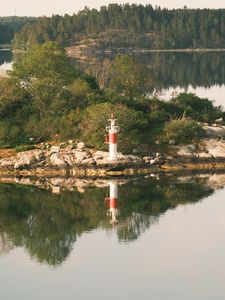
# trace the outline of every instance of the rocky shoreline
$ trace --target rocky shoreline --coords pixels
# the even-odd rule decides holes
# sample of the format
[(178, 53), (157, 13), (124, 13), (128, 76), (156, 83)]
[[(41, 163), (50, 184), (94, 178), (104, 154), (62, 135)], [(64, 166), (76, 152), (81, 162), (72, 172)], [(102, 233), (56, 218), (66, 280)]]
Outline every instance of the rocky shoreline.
[(142, 156), (132, 155), (124, 155), (118, 152), (118, 158), (114, 161), (110, 161), (108, 157), (108, 152), (88, 148), (83, 142), (75, 142), (71, 140), (56, 146), (44, 142), (32, 150), (20, 152), (9, 157), (0, 159), (0, 176), (33, 176), (37, 177), (48, 176), (72, 176), (76, 177), (85, 176), (114, 176), (144, 174), (153, 174), (161, 172), (175, 172), (181, 170), (225, 170), (225, 140), (217, 138), (207, 138), (197, 144), (183, 145), (170, 145), (165, 153), (154, 152), (150, 152), (149, 155)]
[(35, 149), (21, 152), (8, 158), (4, 158), (0, 160), (0, 176), (14, 175), (17, 176), (35, 176), (39, 177), (44, 176), (98, 176), (123, 175), (131, 175), (139, 173), (148, 173), (151, 169), (149, 164), (148, 164), (141, 158), (135, 155), (124, 155), (119, 152), (117, 160), (111, 162), (108, 158), (108, 152), (102, 151), (97, 151), (89, 148), (82, 142), (75, 144), (72, 140), (67, 143), (63, 143), (58, 146), (51, 146), (47, 143), (42, 144), (39, 149)]

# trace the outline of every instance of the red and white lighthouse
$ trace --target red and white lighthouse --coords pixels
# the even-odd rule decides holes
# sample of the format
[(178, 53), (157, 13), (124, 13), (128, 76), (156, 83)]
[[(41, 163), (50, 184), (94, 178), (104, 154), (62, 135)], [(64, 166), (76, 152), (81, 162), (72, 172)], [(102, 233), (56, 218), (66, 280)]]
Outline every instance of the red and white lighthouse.
[(107, 215), (111, 217), (111, 223), (113, 226), (117, 224), (118, 208), (117, 210), (118, 202), (118, 185), (116, 181), (111, 181), (109, 184), (109, 190), (110, 188), (109, 194), (109, 198), (107, 198), (105, 199), (107, 207), (108, 208)]
[(116, 160), (117, 156), (117, 132), (118, 134), (120, 127), (116, 125), (117, 119), (116, 120), (113, 113), (111, 116), (111, 119), (109, 119), (110, 125), (108, 126), (106, 126), (106, 130), (108, 133), (107, 140), (108, 145), (109, 143), (109, 159), (112, 160)]

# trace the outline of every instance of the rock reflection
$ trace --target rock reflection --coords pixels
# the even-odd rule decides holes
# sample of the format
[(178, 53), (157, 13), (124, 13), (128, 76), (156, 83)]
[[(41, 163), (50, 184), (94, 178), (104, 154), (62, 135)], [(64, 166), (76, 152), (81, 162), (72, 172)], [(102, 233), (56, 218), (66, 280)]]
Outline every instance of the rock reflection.
[[(214, 190), (208, 185), (207, 176), (199, 176), (195, 178), (182, 177), (182, 180), (170, 178), (163, 178), (158, 180), (155, 178), (130, 180), (126, 179), (113, 180), (102, 179), (96, 180), (72, 178), (45, 178), (40, 179), (22, 178), (0, 178), (0, 201), (0, 254), (5, 253), (16, 247), (22, 247), (34, 258), (39, 262), (55, 266), (62, 264), (69, 256), (77, 240), (83, 233), (99, 228), (106, 230), (115, 230), (119, 242), (129, 243), (139, 238), (143, 232), (149, 229), (151, 225), (158, 222), (161, 214), (182, 204), (194, 203), (212, 194)], [(215, 175), (213, 182), (215, 187)]]

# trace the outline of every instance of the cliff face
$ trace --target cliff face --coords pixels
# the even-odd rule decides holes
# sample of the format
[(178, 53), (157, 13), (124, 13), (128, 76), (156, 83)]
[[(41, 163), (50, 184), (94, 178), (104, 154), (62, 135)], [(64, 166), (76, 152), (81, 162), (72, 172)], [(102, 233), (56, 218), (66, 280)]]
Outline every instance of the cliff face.
[(67, 48), (67, 52), (70, 57), (89, 56), (96, 53), (106, 53), (110, 54), (117, 53), (126, 53), (145, 50), (150, 49), (155, 49), (160, 48), (153, 39), (154, 34), (150, 32), (148, 33), (132, 33), (126, 30), (109, 30), (111, 31), (104, 32), (100, 34), (85, 36), (87, 37), (80, 37), (80, 40), (70, 47)]

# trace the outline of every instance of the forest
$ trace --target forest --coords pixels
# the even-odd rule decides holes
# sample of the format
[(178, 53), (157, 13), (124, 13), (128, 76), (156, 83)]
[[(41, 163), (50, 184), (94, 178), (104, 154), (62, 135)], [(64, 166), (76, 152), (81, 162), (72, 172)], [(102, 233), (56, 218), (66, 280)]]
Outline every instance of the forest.
[(99, 47), (132, 47), (153, 49), (198, 48), (225, 48), (225, 9), (189, 9), (185, 7), (182, 9), (163, 9), (149, 5), (143, 6), (144, 5), (128, 4), (121, 5), (115, 4), (109, 4), (108, 7), (102, 6), (99, 10), (86, 8), (76, 14), (63, 16), (55, 15), (51, 17), (40, 17), (34, 22), (26, 22), (21, 31), (15, 34), (13, 45), (15, 49), (27, 49), (30, 45), (37, 44), (42, 44), (49, 41), (54, 41), (63, 46), (71, 46), (85, 38), (96, 39), (100, 39)]
[(4, 44), (9, 45), (10, 45), (14, 37), (14, 35), (15, 33), (20, 31), (23, 26), (27, 23), (31, 24), (35, 22), (35, 18), (29, 17), (21, 17), (13, 16), (11, 17), (0, 17), (0, 45)]

